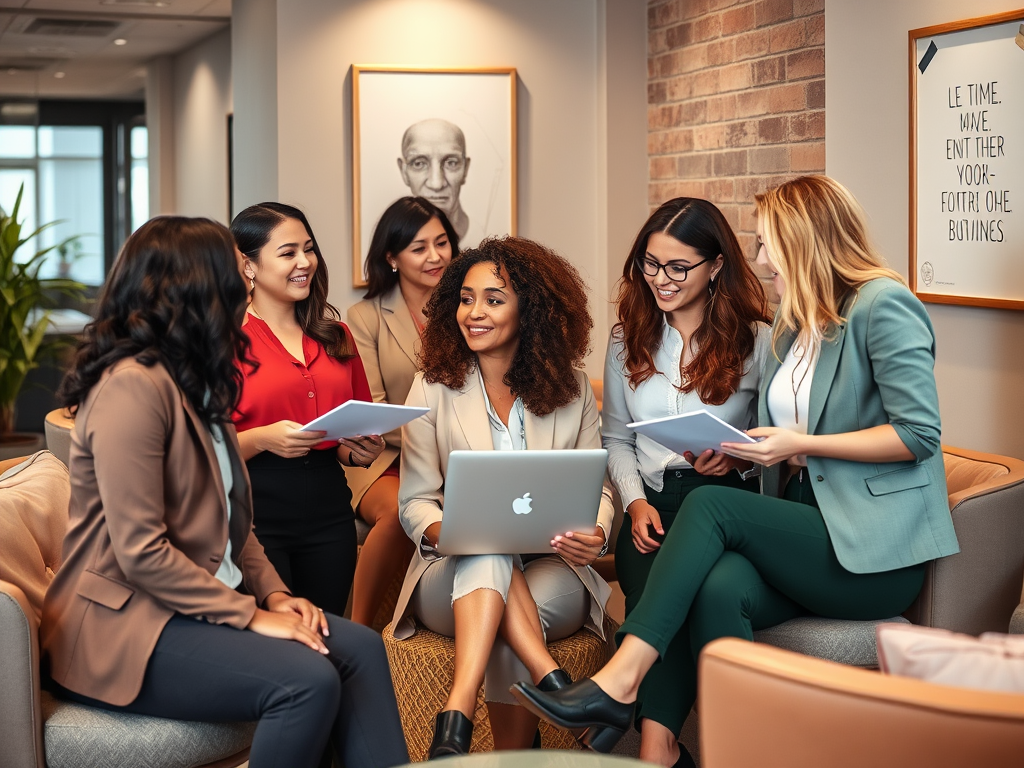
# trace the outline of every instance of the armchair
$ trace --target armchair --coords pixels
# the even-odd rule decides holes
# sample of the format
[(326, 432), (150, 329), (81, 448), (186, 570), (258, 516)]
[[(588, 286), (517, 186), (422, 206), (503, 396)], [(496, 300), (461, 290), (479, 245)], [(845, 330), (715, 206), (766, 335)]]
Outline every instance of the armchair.
[(715, 641), (704, 648), (700, 661), (701, 684), (699, 697), (702, 768), (732, 768), (750, 765), (793, 768), (859, 768), (868, 764), (880, 768), (926, 765), (930, 768), (955, 768), (972, 765), (1000, 768), (1020, 765), (1024, 749), (1024, 695), (954, 688), (823, 661), (761, 644), (730, 638)]
[(70, 492), (68, 469), (53, 454), (43, 451), (30, 457), (0, 462), (0, 690), (4, 694), (0, 701), (0, 768), (106, 768), (113, 765), (144, 765), (150, 768), (224, 767), (240, 765), (247, 759), (254, 723), (195, 723), (106, 711), (57, 699), (41, 688), (38, 630), (44, 592), (60, 563)]

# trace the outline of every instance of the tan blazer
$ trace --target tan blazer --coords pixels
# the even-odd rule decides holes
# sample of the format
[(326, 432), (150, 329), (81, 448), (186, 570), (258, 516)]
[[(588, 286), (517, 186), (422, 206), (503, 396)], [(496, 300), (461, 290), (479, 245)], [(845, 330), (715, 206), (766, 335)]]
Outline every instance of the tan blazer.
[[(417, 370), (417, 358), (420, 347), (420, 339), (414, 321), (397, 283), (387, 294), (359, 302), (348, 309), (347, 323), (355, 340), (369, 384), (374, 402), (404, 403)], [(362, 496), (393, 462), (401, 450), (402, 440), (401, 429), (396, 429), (384, 436), (387, 447), (368, 469), (345, 467), (346, 476), (353, 495), (352, 508), (357, 509)]]
[[(443, 494), (449, 454), (453, 450), (494, 450), (484, 396), (477, 373), (473, 370), (461, 390), (453, 390), (443, 385), (426, 383), (418, 373), (407, 398), (407, 405), (430, 407), (430, 413), (403, 426), (404, 446), (401, 460), (400, 519), (408, 535), (418, 546), (427, 527), (443, 518)], [(575, 371), (582, 393), (579, 399), (541, 418), (526, 410), (526, 445), (532, 449), (601, 448), (597, 406), (588, 378), (582, 371)], [(411, 560), (396, 607), (392, 624), (394, 636), (400, 640), (411, 636), (415, 629), (409, 603), (417, 583), (432, 561), (417, 553)], [(592, 568), (571, 565), (591, 595), (591, 608), (586, 626), (604, 638), (603, 625), (604, 607), (610, 594), (610, 587)], [(597, 519), (609, 536), (614, 513), (610, 485), (606, 477)]]
[[(244, 629), (269, 593), (287, 590), (253, 534), (250, 486), (233, 425), (224, 425), (233, 472), (232, 511), (229, 530), (224, 488), (212, 437), (162, 364), (147, 367), (128, 357), (106, 370), (77, 414), (70, 452), (71, 481), (70, 520), (63, 550), (63, 562), (45, 596), (40, 631), (42, 649), (54, 680), (72, 691), (116, 705), (127, 705), (138, 695), (150, 655), (166, 623), (176, 613)], [(242, 572), (247, 595), (231, 589), (214, 577), (224, 555), (229, 536), (235, 561)]]

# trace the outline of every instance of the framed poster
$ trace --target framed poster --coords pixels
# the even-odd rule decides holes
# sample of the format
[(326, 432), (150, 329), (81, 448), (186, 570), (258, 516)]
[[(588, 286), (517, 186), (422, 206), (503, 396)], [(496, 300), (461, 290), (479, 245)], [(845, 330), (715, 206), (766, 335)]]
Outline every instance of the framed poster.
[(928, 302), (1019, 309), (1024, 309), (1024, 23), (1024, 10), (910, 30), (910, 285), (921, 300)]
[(449, 70), (353, 66), (353, 286), (366, 286), (364, 263), (374, 228), (384, 210), (398, 198), (408, 195), (423, 196), (445, 212), (459, 235), (462, 250), (476, 245), (486, 236), (516, 234), (516, 70), (512, 68)]

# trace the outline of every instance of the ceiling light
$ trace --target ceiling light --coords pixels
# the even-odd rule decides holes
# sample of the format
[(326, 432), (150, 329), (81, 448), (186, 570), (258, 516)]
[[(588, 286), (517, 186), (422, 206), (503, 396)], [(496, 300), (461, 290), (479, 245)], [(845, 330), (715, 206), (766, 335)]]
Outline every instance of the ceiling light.
[(65, 72), (61, 71), (56, 71), (53, 76), (57, 79), (61, 79), (65, 77)]
[(127, 44), (127, 40), (123, 38), (118, 38), (113, 40), (114, 45), (121, 46), (123, 46)]

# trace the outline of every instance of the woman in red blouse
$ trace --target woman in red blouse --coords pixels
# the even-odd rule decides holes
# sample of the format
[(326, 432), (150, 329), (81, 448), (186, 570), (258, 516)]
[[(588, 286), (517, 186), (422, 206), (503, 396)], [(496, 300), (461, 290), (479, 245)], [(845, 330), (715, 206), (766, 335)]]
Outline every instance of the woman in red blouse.
[(232, 222), (231, 229), (243, 258), (243, 272), (250, 285), (250, 300), (244, 328), (251, 342), (251, 355), (259, 367), (245, 367), (242, 396), (234, 418), (242, 453), (251, 475), (255, 532), (276, 570), (295, 595), (305, 597), (326, 611), (341, 615), (344, 611), (355, 568), (356, 538), (350, 492), (342, 466), (367, 466), (384, 450), (384, 439), (376, 435), (324, 442), (324, 432), (302, 432), (300, 426), (351, 399), (371, 401), (371, 392), (352, 337), (336, 309), (327, 301), (328, 275), (321, 253), (303, 212), (281, 203), (262, 203), (243, 210)]

